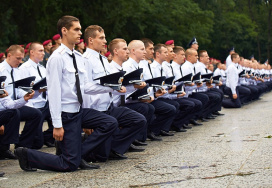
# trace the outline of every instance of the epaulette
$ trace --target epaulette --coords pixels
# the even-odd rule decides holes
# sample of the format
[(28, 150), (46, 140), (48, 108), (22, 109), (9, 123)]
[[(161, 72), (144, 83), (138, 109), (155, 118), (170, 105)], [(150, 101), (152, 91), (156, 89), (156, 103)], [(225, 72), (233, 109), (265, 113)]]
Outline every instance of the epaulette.
[(82, 55), (82, 57), (89, 59), (91, 55), (91, 54), (92, 53), (86, 52)]
[(107, 57), (106, 57), (101, 54), (99, 55), (103, 56), (101, 57), (107, 60)]
[(76, 50), (74, 50), (74, 53), (80, 56), (82, 56), (82, 54)]
[(63, 46), (59, 46), (56, 51), (60, 54), (63, 55), (66, 51), (64, 47)]

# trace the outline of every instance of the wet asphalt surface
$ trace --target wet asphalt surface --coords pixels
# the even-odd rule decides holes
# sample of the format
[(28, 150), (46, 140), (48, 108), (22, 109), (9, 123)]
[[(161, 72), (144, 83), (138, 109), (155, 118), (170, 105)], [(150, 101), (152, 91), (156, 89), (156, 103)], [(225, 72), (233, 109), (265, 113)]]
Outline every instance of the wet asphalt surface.
[[(121, 161), (109, 161), (105, 163), (98, 163), (101, 168), (97, 170), (80, 170), (70, 173), (61, 173), (39, 170), (36, 172), (25, 172), (20, 169), (17, 160), (0, 160), (0, 170), (6, 173), (4, 177), (0, 177), (0, 187), (10, 187), (14, 188), (19, 187), (46, 187), (50, 188), (75, 187), (117, 187), (218, 187), (272, 187), (272, 131), (271, 127), (272, 115), (272, 93), (262, 95), (261, 99), (250, 104), (246, 105), (239, 109), (223, 109), (224, 116), (220, 116), (215, 119), (205, 123), (201, 126), (194, 127), (185, 133), (177, 133), (172, 137), (163, 137), (163, 142), (148, 141), (145, 152), (133, 153), (127, 153), (128, 159)], [(40, 151), (54, 153), (56, 149), (44, 147)]]

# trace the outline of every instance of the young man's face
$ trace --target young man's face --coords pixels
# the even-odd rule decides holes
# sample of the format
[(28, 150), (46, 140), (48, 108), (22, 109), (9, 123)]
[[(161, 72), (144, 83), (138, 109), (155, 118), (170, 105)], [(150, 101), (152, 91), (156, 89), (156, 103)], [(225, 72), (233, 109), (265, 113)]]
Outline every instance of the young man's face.
[(80, 39), (82, 34), (81, 30), (81, 26), (79, 22), (77, 21), (73, 21), (72, 23), (74, 24), (70, 27), (69, 31), (67, 28), (66, 35), (67, 39), (69, 43), (71, 43), (75, 44), (80, 42)]
[(161, 61), (163, 61), (167, 60), (168, 55), (168, 51), (167, 48), (163, 47), (161, 47), (161, 52), (159, 57)]
[(154, 57), (154, 45), (153, 44), (150, 44), (146, 47), (145, 51), (146, 49), (146, 59), (153, 59)]
[(191, 55), (189, 55), (190, 61), (192, 64), (193, 62), (193, 64), (197, 62), (198, 56), (198, 55), (197, 51), (194, 50)]
[(240, 59), (239, 54), (238, 56), (233, 58), (233, 62), (236, 63), (238, 63)]
[(179, 64), (183, 64), (185, 61), (185, 52), (182, 50), (180, 51), (176, 54), (177, 62)]
[(209, 59), (208, 53), (207, 52), (203, 52), (205, 53), (202, 53), (201, 60), (201, 62), (205, 64), (209, 63), (210, 60)]
[(146, 56), (146, 52), (145, 48), (144, 43), (142, 43), (138, 45), (136, 49), (135, 47), (135, 55), (138, 60), (144, 60), (145, 56)]
[(49, 43), (43, 47), (48, 51), (50, 51), (50, 50), (52, 47), (52, 42)]
[(22, 61), (22, 60), (24, 57), (24, 53), (23, 53), (19, 50), (16, 51), (12, 53), (9, 53), (8, 56), (7, 61), (10, 66), (14, 68), (17, 68)]
[(43, 60), (45, 52), (44, 54), (44, 48), (43, 46), (39, 44), (35, 44), (33, 49), (31, 50), (30, 51), (30, 55), (32, 60), (37, 63)]
[(104, 31), (100, 32), (99, 31), (95, 31), (96, 33), (96, 37), (92, 39), (92, 43), (94, 50), (99, 52), (105, 49), (105, 46), (107, 42), (106, 40)]
[(118, 49), (116, 49), (116, 54), (118, 57), (119, 58), (123, 61), (121, 62), (125, 62), (128, 58), (129, 52), (127, 45), (127, 43), (123, 42), (119, 42), (118, 45)]
[(173, 48), (171, 47), (167, 47), (168, 52), (168, 56), (167, 59), (169, 60), (173, 60), (175, 53), (173, 52)]
[(198, 43), (194, 43), (196, 44), (192, 44), (191, 48), (195, 48), (193, 49), (198, 50), (199, 46)]

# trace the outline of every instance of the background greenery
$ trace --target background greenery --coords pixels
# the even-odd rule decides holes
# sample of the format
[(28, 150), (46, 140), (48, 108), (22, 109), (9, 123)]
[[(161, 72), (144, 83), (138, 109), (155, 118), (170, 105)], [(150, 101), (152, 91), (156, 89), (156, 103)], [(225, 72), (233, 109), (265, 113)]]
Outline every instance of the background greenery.
[(145, 37), (149, 38), (156, 43), (163, 43), (170, 39), (174, 39), (176, 45), (180, 45), (186, 47), (189, 41), (195, 36), (199, 42), (200, 48), (208, 50), (210, 57), (218, 58), (224, 61), (227, 55), (227, 51), (231, 46), (235, 46), (236, 51), (246, 58), (253, 54), (257, 60), (265, 61), (268, 57), (271, 61), (271, 24), (272, 0), (171, 0), (169, 1), (161, 0), (66, 0), (1, 0), (0, 13), (1, 26), (0, 29), (0, 52), (5, 50), (12, 44), (26, 44), (32, 41), (38, 41), (42, 42), (50, 38), (57, 33), (56, 26), (57, 20), (64, 15), (73, 15), (80, 19), (82, 27), (82, 32), (88, 26), (94, 24), (100, 25), (104, 28), (108, 42), (117, 37), (121, 37), (128, 41)]

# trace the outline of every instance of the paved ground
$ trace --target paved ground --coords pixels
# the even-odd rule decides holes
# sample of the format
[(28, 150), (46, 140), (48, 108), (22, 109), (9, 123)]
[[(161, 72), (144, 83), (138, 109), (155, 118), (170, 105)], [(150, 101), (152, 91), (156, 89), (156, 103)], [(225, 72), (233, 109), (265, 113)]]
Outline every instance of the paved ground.
[[(65, 187), (152, 187), (247, 187), (272, 187), (272, 133), (271, 126), (272, 97), (271, 93), (265, 95), (259, 100), (240, 109), (223, 109), (224, 116), (220, 117), (201, 126), (193, 128), (186, 133), (178, 133), (173, 137), (165, 137), (163, 142), (149, 142), (145, 152), (137, 153), (127, 153), (129, 159), (124, 161), (111, 161), (104, 163), (100, 163), (102, 169), (89, 171), (78, 171), (71, 173), (59, 173), (44, 171), (30, 172), (25, 172), (20, 169), (18, 165), (18, 161), (0, 161), (0, 171), (6, 172), (6, 175), (0, 179), (0, 187), (49, 187), (51, 188), (56, 187), (60, 188)], [(54, 153), (54, 149), (43, 148), (42, 151)]]

